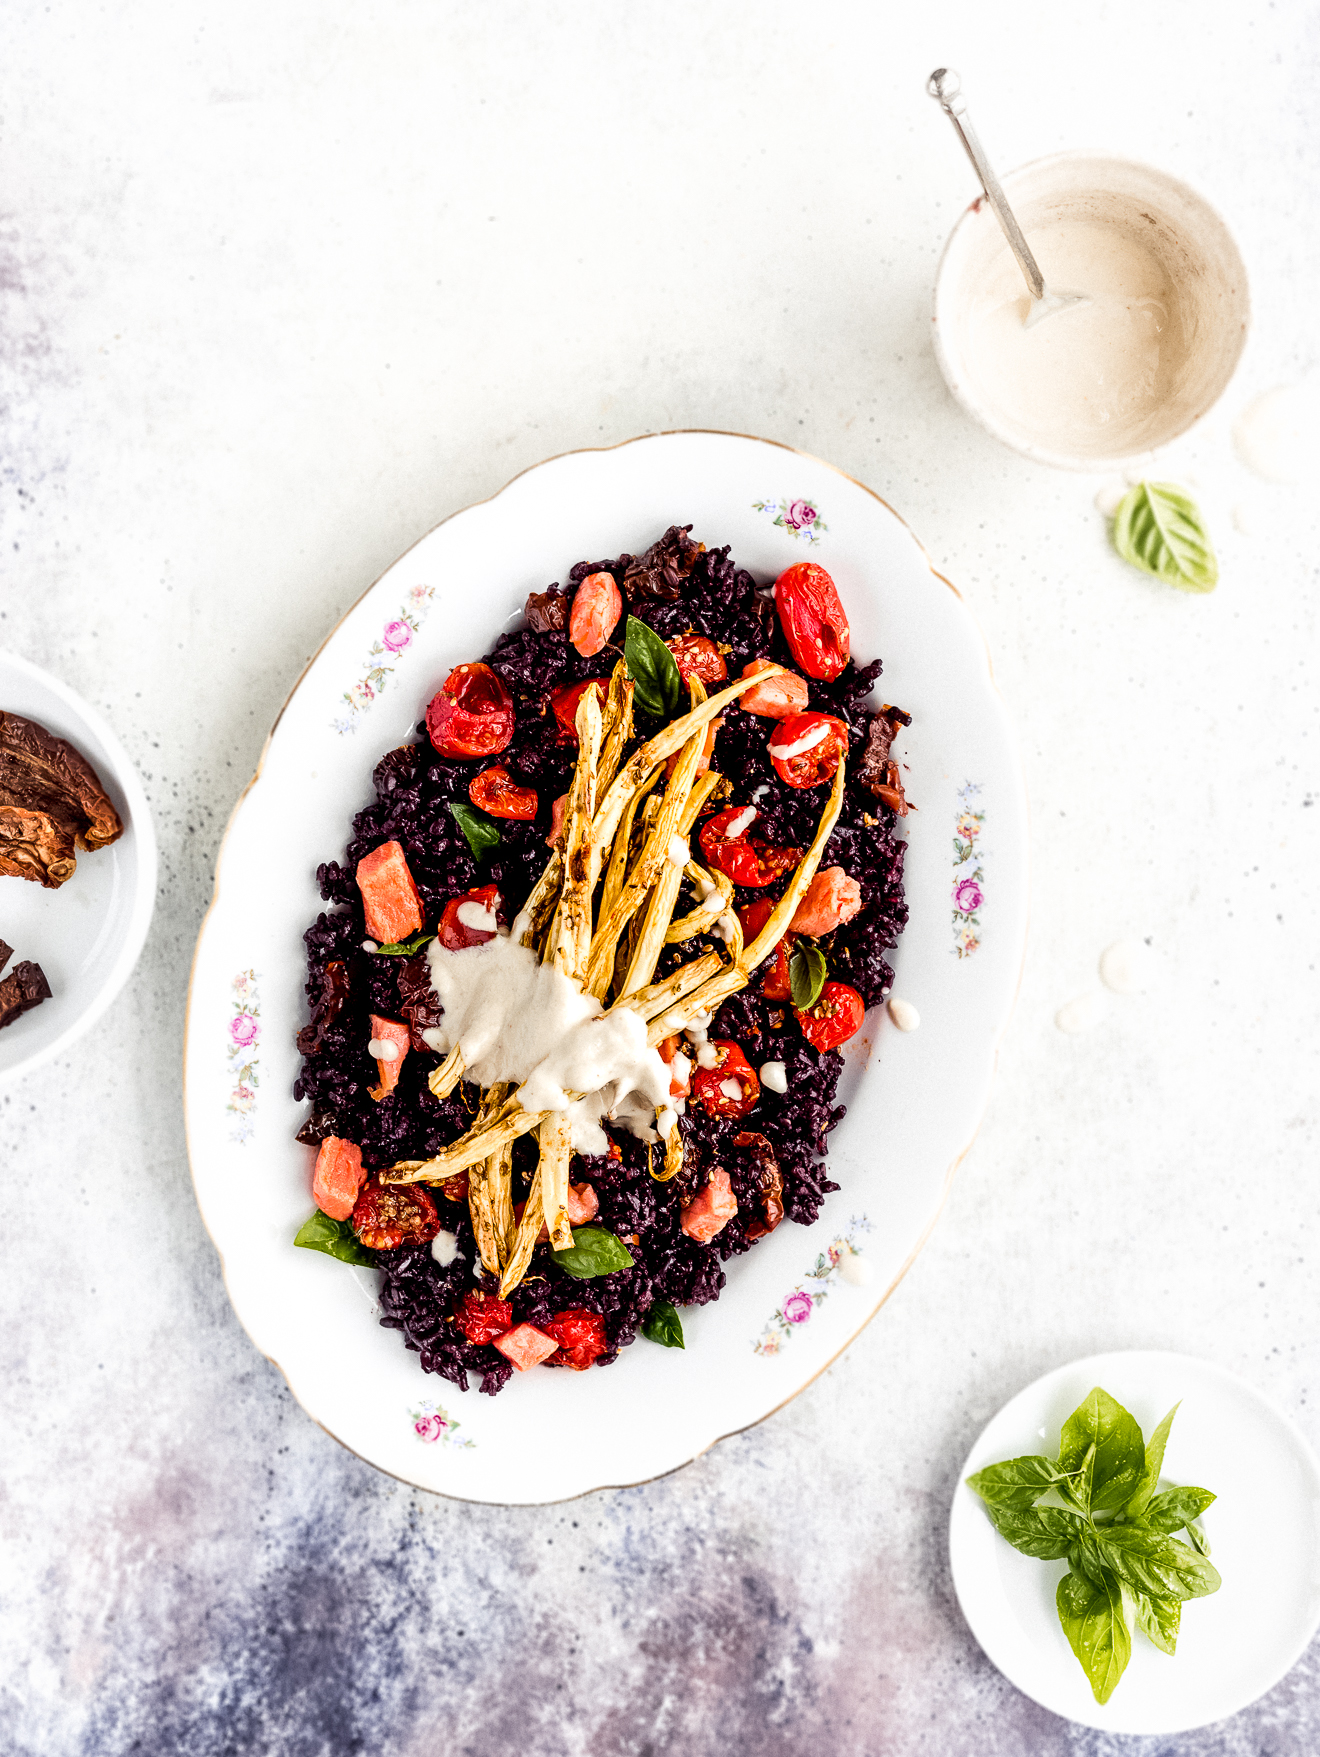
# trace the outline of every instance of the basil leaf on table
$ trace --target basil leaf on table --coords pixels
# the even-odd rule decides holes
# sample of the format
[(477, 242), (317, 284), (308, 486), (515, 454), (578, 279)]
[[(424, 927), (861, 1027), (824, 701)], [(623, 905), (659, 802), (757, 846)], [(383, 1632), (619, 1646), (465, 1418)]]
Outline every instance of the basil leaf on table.
[(1099, 1584), (1072, 1571), (1061, 1578), (1056, 1589), (1056, 1605), (1062, 1628), (1092, 1687), (1094, 1698), (1102, 1704), (1109, 1700), (1131, 1657), (1131, 1637), (1124, 1612), (1121, 1587), (1110, 1577)]
[(411, 956), (437, 937), (434, 933), (423, 932), (410, 941), (404, 942), (395, 942), (379, 945), (377, 949), (378, 955), (401, 956)]
[(299, 1230), (293, 1242), (296, 1246), (324, 1253), (346, 1263), (373, 1266), (376, 1260), (359, 1242), (349, 1221), (333, 1219), (318, 1208)]
[(665, 1347), (684, 1349), (685, 1343), (680, 1316), (675, 1307), (666, 1300), (658, 1299), (653, 1302), (641, 1327), (642, 1333), (647, 1339)]
[(1128, 1586), (1156, 1596), (1186, 1599), (1204, 1596), (1218, 1589), (1221, 1582), (1215, 1566), (1190, 1546), (1160, 1532), (1129, 1526), (1108, 1525), (1099, 1528), (1084, 1540), (1084, 1549), (1092, 1545), (1099, 1561)]
[(819, 999), (828, 974), (826, 960), (820, 949), (800, 943), (794, 945), (789, 957), (789, 971), (792, 1003), (795, 1008), (807, 1010)]
[(1122, 1509), (1128, 1516), (1136, 1516), (1143, 1512), (1154, 1494), (1161, 1471), (1166, 1443), (1179, 1405), (1175, 1404), (1157, 1426), (1146, 1444), (1143, 1471), (1135, 1491)]
[(1190, 1531), (1193, 1522), (1218, 1498), (1208, 1490), (1192, 1487), (1173, 1488), (1154, 1497), (1145, 1510), (1139, 1523), (1155, 1532), (1173, 1533), (1186, 1525)]
[(988, 1503), (1020, 1510), (1031, 1508), (1042, 1494), (1061, 1479), (1062, 1474), (1052, 1461), (1042, 1456), (1027, 1455), (986, 1468), (967, 1479), (969, 1486)]
[(1202, 593), (1212, 591), (1218, 582), (1218, 564), (1195, 502), (1181, 489), (1169, 483), (1141, 482), (1126, 495), (1116, 511), (1112, 529), (1113, 546), (1123, 560), (1183, 590)]
[(634, 703), (646, 713), (658, 718), (668, 718), (676, 712), (681, 694), (681, 677), (672, 652), (658, 634), (642, 621), (630, 615), (626, 623), (624, 650), (628, 676), (634, 683)]
[(459, 802), (450, 802), (449, 809), (462, 831), (474, 858), (479, 860), (501, 841), (500, 832), (492, 820), (470, 806)]
[(1174, 1655), (1179, 1631), (1182, 1599), (1149, 1595), (1138, 1591), (1133, 1594), (1137, 1625), (1153, 1644), (1169, 1655)]
[(1062, 1509), (1033, 1507), (1027, 1510), (986, 1502), (986, 1511), (1001, 1536), (1022, 1553), (1043, 1560), (1058, 1560), (1067, 1557), (1072, 1546), (1082, 1538), (1086, 1526), (1078, 1515)]
[(583, 1226), (573, 1230), (573, 1244), (568, 1250), (553, 1252), (553, 1261), (574, 1279), (590, 1279), (631, 1267), (635, 1261), (627, 1248), (614, 1234), (603, 1228), (595, 1226)]
[(1134, 1493), (1145, 1466), (1145, 1448), (1140, 1427), (1132, 1416), (1108, 1394), (1096, 1386), (1063, 1426), (1058, 1464), (1066, 1473), (1080, 1472), (1080, 1477), (1071, 1486), (1070, 1496), (1086, 1511), (1117, 1509)]

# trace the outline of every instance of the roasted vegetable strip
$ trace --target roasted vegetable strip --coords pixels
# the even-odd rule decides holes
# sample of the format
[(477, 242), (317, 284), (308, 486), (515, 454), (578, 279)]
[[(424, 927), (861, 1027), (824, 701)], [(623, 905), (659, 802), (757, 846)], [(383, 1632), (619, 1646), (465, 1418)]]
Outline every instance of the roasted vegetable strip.
[(571, 1248), (573, 1240), (567, 1209), (569, 1170), (572, 1154), (570, 1121), (565, 1112), (548, 1114), (541, 1124), (539, 1133), (541, 1150), (540, 1165), (542, 1208), (552, 1247), (556, 1251)]
[(531, 948), (540, 941), (554, 914), (558, 901), (563, 874), (563, 864), (561, 854), (556, 849), (524, 905), (518, 919), (522, 944)]
[(819, 865), (824, 849), (840, 813), (844, 793), (846, 762), (841, 758), (835, 773), (829, 799), (812, 843), (783, 895), (750, 946), (744, 947), (740, 960), (741, 967), (749, 974), (774, 949), (786, 930)]
[(656, 1172), (653, 1161), (650, 1174), (656, 1182), (669, 1182), (682, 1168), (684, 1155), (681, 1133), (676, 1123), (665, 1139), (665, 1153), (662, 1171)]
[(601, 744), (601, 714), (595, 691), (585, 691), (577, 711), (579, 753), (565, 815), (564, 872), (558, 907), (543, 962), (556, 964), (570, 979), (581, 981), (591, 941), (591, 897), (594, 886), (591, 857), (592, 823), (595, 801), (595, 772)]
[(616, 775), (626, 746), (633, 735), (633, 705), (634, 685), (627, 675), (626, 661), (621, 660), (616, 666), (612, 676), (602, 717), (602, 744), (596, 774), (597, 796), (604, 793)]
[(724, 873), (708, 871), (695, 862), (689, 862), (684, 874), (699, 891), (710, 890), (709, 899), (687, 915), (673, 920), (666, 935), (666, 943), (679, 943), (700, 933), (705, 933), (725, 914), (731, 912), (734, 893), (734, 883)]
[[(496, 1170), (500, 1155), (494, 1155), (489, 1159), (475, 1163), (469, 1171), (469, 1211), (483, 1267), (491, 1273), (500, 1273), (507, 1250), (502, 1219), (497, 1215)], [(479, 1119), (484, 1121), (499, 1108), (507, 1094), (507, 1085), (498, 1083), (484, 1094)], [(507, 1180), (504, 1196), (507, 1204)]]
[(534, 1251), (544, 1219), (541, 1190), (542, 1186), (542, 1172), (539, 1164), (534, 1173), (521, 1221), (518, 1226), (512, 1251), (500, 1282), (499, 1295), (504, 1298), (521, 1283)]
[(450, 1095), (463, 1076), (465, 1065), (461, 1045), (455, 1045), (440, 1066), (432, 1071), (428, 1078), (428, 1087), (433, 1096), (442, 1100)]

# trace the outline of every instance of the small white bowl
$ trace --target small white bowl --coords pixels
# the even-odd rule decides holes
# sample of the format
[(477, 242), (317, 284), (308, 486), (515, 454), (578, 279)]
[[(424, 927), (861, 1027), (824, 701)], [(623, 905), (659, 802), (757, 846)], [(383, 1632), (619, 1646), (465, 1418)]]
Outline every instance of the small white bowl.
[(974, 324), (988, 284), (1012, 259), (998, 221), (983, 195), (961, 215), (947, 241), (937, 273), (934, 301), (934, 347), (953, 396), (998, 440), (1038, 462), (1090, 472), (1108, 471), (1169, 443), (1200, 421), (1223, 393), (1241, 356), (1250, 317), (1246, 269), (1225, 223), (1206, 200), (1178, 179), (1147, 165), (1098, 153), (1081, 151), (1053, 155), (1006, 175), (1002, 184), (1030, 245), (1052, 221), (1082, 220), (1107, 224), (1135, 239), (1161, 264), (1169, 280), (1186, 340), (1187, 357), (1160, 405), (1119, 434), (1097, 434), (1093, 446), (1079, 446), (1038, 426), (1027, 426), (989, 392), (977, 369)]
[(98, 1020), (123, 987), (140, 954), (153, 913), (157, 878), (157, 842), (143, 789), (129, 757), (102, 717), (61, 681), (19, 656), (0, 650), (0, 708), (31, 719), (74, 745), (90, 762), (124, 823), (124, 834), (109, 847), (93, 852), (79, 850), (75, 874), (56, 890), (17, 877), (0, 877), (0, 936), (15, 949), (5, 975), (21, 960), (41, 964), (53, 996), (0, 1030), (0, 1084), (58, 1055)]

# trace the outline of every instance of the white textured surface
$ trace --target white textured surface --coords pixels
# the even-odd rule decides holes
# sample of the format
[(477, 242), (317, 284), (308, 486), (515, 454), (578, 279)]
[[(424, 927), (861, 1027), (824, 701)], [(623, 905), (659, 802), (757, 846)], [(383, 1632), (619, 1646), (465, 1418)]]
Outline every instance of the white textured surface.
[[(1315, 491), (1250, 478), (1229, 449), (1235, 415), (1314, 360), (1317, 25), (1301, 6), (1235, 12), (1114, 0), (1085, 17), (1034, 3), (910, 15), (859, 5), (372, 5), (52, 7), (14, 0), (0, 70), (6, 189), (0, 220), (0, 641), (60, 674), (106, 712), (141, 766), (163, 835), (161, 904), (140, 972), (93, 1039), (5, 1095), (5, 1741), (17, 1753), (246, 1752), (699, 1753), (1110, 1753), (1116, 1745), (1037, 1711), (988, 1668), (952, 1605), (941, 1539), (954, 1471), (980, 1421), (1027, 1378), (1078, 1353), (1137, 1345), (1200, 1351), (1249, 1376), (1315, 1439), (1317, 914)], [(188, 963), (224, 821), (299, 666), (362, 586), (428, 525), (546, 454), (658, 427), (705, 424), (798, 442), (868, 482), (905, 514), (981, 616), (1022, 735), (1035, 814), (1034, 935), (996, 1101), (934, 1238), (892, 1303), (841, 1364), (782, 1414), (667, 1481), (552, 1511), (509, 1514), (432, 1501), (376, 1476), (310, 1425), (234, 1324), (189, 1191), (176, 1090)], [(1005, 166), (1070, 144), (1112, 147), (1186, 175), (1222, 206), (1251, 267), (1256, 323), (1242, 371), (1217, 414), (1159, 470), (1197, 480), (1224, 566), (1213, 598), (1182, 597), (1128, 571), (1107, 552), (1092, 479), (1058, 476), (1004, 453), (955, 411), (927, 338), (930, 272), (970, 172), (922, 84), (942, 60), (958, 65), (985, 139)], [(1144, 1750), (1299, 1756), (1320, 1744), (1320, 1682), (1312, 1655), (1261, 1706), (1222, 1728)], [(1151, 938), (1163, 979), (1076, 1038), (1052, 1024), (1116, 937)]]

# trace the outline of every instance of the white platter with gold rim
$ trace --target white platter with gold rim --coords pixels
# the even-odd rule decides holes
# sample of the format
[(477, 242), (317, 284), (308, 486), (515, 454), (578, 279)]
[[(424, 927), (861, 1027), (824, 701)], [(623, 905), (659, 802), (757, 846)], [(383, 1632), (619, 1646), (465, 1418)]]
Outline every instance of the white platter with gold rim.
[[(873, 493), (819, 460), (761, 439), (682, 431), (550, 459), (434, 529), (379, 578), (337, 626), (296, 686), (229, 826), (195, 958), (185, 1057), (188, 1141), (196, 1190), (238, 1316), (312, 1417), (357, 1454), (403, 1480), (462, 1499), (535, 1504), (656, 1477), (769, 1414), (810, 1383), (873, 1316), (923, 1244), (984, 1109), (1021, 968), (1028, 908), (1027, 809), (1016, 748), (976, 622), (901, 519)], [(787, 1224), (730, 1264), (719, 1302), (684, 1312), (684, 1351), (635, 1342), (606, 1370), (518, 1375), (493, 1399), (424, 1373), (398, 1334), (377, 1325), (371, 1274), (291, 1245), (309, 1210), (313, 1150), (294, 1141), (306, 1109), (293, 1101), (297, 1030), (304, 1021), (302, 932), (321, 908), (315, 866), (341, 855), (381, 754), (406, 739), (452, 665), (481, 656), (517, 617), (524, 599), (582, 559), (643, 549), (671, 523), (682, 523), (768, 583), (794, 561), (816, 560), (833, 574), (849, 617), (856, 660), (884, 659), (883, 696), (914, 714), (900, 748), (914, 811), (907, 819), (909, 925), (893, 957), (896, 993), (919, 1009), (921, 1029), (904, 1035), (877, 1009), (849, 1045), (839, 1095), (849, 1114), (830, 1137), (830, 1174), (840, 1184), (811, 1228)], [(845, 1279), (835, 1266), (840, 1241), (849, 1241), (869, 1270), (866, 1283)]]

